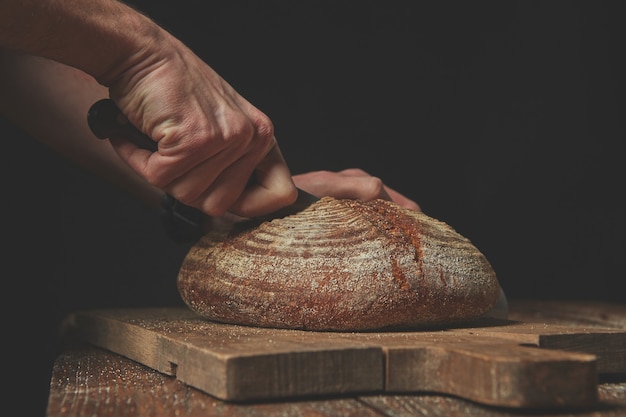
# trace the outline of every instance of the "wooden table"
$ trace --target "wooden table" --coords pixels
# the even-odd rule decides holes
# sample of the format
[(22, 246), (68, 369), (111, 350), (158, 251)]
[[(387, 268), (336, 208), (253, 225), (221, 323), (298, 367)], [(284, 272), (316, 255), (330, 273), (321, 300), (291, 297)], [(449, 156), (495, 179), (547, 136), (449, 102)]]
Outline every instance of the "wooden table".
[[(303, 416), (444, 416), (448, 417), (474, 415), (479, 416), (518, 416), (522, 415), (579, 416), (626, 416), (626, 374), (601, 376), (598, 385), (599, 402), (591, 408), (550, 410), (502, 408), (486, 406), (452, 396), (425, 392), (406, 395), (342, 395), (272, 401), (236, 402), (223, 401), (187, 385), (176, 379), (109, 351), (79, 342), (69, 344), (55, 362), (52, 374), (48, 408), (48, 416), (219, 416), (254, 416), (258, 415)], [(626, 306), (591, 302), (560, 302), (520, 300), (511, 301), (509, 319), (524, 322), (536, 322), (593, 328), (626, 329)]]

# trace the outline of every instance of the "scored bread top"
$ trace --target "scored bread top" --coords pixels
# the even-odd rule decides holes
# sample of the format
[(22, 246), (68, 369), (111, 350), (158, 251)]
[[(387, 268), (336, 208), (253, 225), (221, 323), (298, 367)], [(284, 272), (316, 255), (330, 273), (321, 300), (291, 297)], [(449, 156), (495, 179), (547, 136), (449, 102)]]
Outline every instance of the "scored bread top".
[(231, 229), (209, 232), (193, 246), (183, 261), (178, 277), (178, 288), (182, 298), (190, 308), (202, 316), (219, 322), (266, 327), (351, 331), (395, 328), (444, 326), (478, 318), (494, 306), (500, 291), (495, 272), (483, 254), (468, 240), (445, 223), (419, 212), (405, 209), (395, 203), (383, 200), (367, 202), (325, 197), (300, 213), (256, 225), (234, 224)]

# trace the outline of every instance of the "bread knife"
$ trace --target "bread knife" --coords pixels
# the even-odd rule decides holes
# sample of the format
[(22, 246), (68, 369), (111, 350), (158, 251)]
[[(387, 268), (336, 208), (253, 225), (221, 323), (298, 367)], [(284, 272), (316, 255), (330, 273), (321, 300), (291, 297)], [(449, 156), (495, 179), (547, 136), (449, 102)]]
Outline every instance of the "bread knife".
[[(89, 127), (98, 139), (122, 138), (130, 141), (139, 147), (155, 152), (158, 144), (131, 124), (111, 99), (101, 99), (92, 105), (88, 112), (87, 119)], [(204, 225), (209, 223), (210, 217), (198, 209), (181, 203), (169, 194), (165, 194), (163, 198), (161, 216), (164, 227), (169, 237), (176, 241), (185, 242), (195, 241), (205, 233)], [(298, 188), (298, 197), (294, 203), (269, 214), (253, 218), (259, 221), (267, 221), (297, 213), (303, 210), (319, 199), (319, 198)]]

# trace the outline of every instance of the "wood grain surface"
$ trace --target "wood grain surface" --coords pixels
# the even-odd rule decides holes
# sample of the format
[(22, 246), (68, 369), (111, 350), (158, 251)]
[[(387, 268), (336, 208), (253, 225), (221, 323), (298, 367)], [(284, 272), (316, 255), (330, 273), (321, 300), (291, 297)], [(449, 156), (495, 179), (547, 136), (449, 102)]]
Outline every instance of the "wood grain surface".
[(529, 322), (559, 324), (570, 326), (606, 328), (626, 329), (626, 304), (603, 302), (588, 300), (546, 300), (524, 299), (509, 300), (509, 319), (518, 321)]
[[(597, 382), (597, 403), (584, 407), (567, 406), (556, 408), (527, 408), (486, 406), (457, 396), (433, 392), (325, 395), (318, 397), (305, 397), (283, 400), (234, 402), (221, 400), (192, 387), (176, 378), (155, 370), (123, 356), (80, 342), (68, 346), (56, 361), (53, 370), (47, 415), (51, 417), (117, 416), (262, 416), (441, 416), (451, 417), (472, 415), (481, 417), (540, 416), (612, 417), (626, 415), (626, 374), (599, 375)], [(535, 303), (533, 308), (540, 312), (545, 322), (557, 321), (565, 326), (569, 321), (561, 312), (563, 306), (549, 301), (542, 309), (542, 303)], [(607, 327), (615, 329), (626, 316), (613, 317), (608, 314)], [(518, 317), (517, 308), (525, 315), (526, 306), (511, 302), (511, 316)], [(602, 315), (603, 304), (597, 304), (595, 314)], [(577, 328), (580, 323), (574, 317), (571, 328)], [(608, 304), (607, 311), (613, 311), (614, 306)], [(68, 328), (76, 330), (76, 322)], [(67, 341), (77, 341), (72, 336)], [(377, 337), (373, 334), (363, 337)], [(533, 348), (539, 351), (548, 350)]]
[(443, 330), (391, 332), (317, 332), (228, 325), (207, 321), (184, 307), (156, 309), (83, 310), (68, 318), (75, 331), (83, 340), (125, 356), (223, 400), (238, 401), (281, 399), (308, 396), (394, 392), (433, 392), (458, 396), (483, 404), (512, 407), (573, 407), (590, 406), (597, 402), (597, 380), (599, 374), (626, 372), (626, 332), (615, 329), (589, 328), (488, 319), (471, 326)]

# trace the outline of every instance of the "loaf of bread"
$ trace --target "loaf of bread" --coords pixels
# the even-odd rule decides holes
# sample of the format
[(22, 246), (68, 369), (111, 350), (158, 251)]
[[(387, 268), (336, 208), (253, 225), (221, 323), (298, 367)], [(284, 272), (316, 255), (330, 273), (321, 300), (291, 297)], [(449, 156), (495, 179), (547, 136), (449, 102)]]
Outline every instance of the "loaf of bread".
[(393, 202), (378, 200), (370, 202), (325, 197), (302, 212), (283, 218), (257, 224), (235, 224), (227, 230), (215, 230), (202, 237), (191, 249), (183, 261), (177, 281), (181, 297), (193, 311), (211, 320), (233, 324), (296, 329), (351, 331), (445, 326), (479, 318), (493, 307), (500, 293), (497, 277), (489, 262), (471, 242), (445, 223), (418, 212), (402, 208)]

